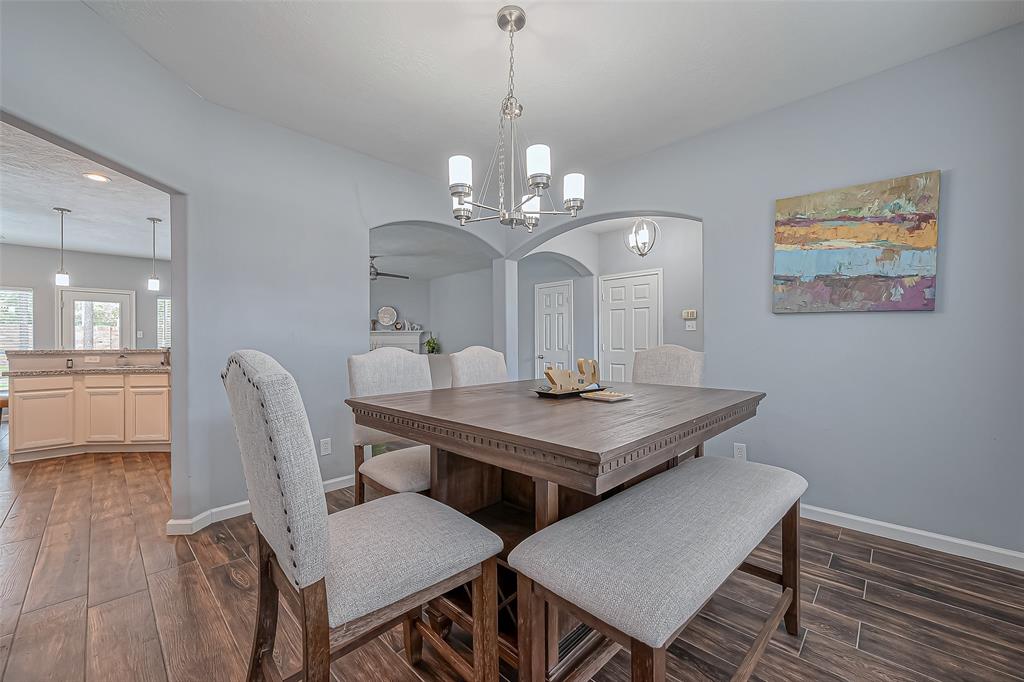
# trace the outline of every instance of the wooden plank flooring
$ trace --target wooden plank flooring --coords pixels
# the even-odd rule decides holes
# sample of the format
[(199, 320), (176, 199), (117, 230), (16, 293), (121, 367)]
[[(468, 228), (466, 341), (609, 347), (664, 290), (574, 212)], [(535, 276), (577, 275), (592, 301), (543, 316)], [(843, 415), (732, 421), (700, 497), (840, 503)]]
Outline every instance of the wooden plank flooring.
[[(0, 670), (7, 681), (62, 680), (176, 682), (242, 680), (254, 624), (256, 594), (255, 529), (249, 516), (218, 522), (187, 538), (165, 536), (164, 526), (170, 514), (170, 466), (167, 454), (89, 455), (0, 468)], [(946, 680), (1024, 680), (1024, 573), (806, 520), (803, 526), (803, 631), (793, 638), (780, 627), (754, 676), (761, 681)], [(727, 680), (774, 603), (777, 588), (743, 573), (732, 575), (669, 650), (669, 679), (675, 682)], [(402, 657), (400, 632), (390, 632), (332, 666), (333, 681), (457, 682), (454, 671), (426, 646), (423, 663), (410, 668)], [(297, 669), (301, 649), (296, 618), (282, 605), (275, 656), (286, 672)], [(777, 568), (782, 558), (777, 530), (753, 554), (750, 561)], [(629, 680), (629, 655), (622, 651), (593, 679), (604, 682)], [(332, 513), (352, 506), (351, 489), (328, 493), (328, 506)], [(456, 629), (451, 639), (462, 654), (470, 656), (467, 634)]]

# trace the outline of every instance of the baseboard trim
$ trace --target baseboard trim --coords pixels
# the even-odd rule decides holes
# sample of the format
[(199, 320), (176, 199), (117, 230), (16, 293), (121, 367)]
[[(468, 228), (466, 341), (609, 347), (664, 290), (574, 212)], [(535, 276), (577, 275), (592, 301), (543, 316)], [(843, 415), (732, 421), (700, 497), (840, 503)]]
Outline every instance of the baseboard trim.
[[(209, 509), (190, 519), (170, 519), (166, 525), (166, 534), (171, 535), (190, 535), (213, 523), (249, 513), (251, 505), (247, 499), (239, 502)], [(354, 475), (347, 475), (323, 481), (324, 493), (329, 492), (354, 485)]]
[(1024, 552), (1017, 551), (877, 520), (810, 505), (801, 504), (801, 515), (807, 518), (903, 542), (1016, 570), (1024, 571)]

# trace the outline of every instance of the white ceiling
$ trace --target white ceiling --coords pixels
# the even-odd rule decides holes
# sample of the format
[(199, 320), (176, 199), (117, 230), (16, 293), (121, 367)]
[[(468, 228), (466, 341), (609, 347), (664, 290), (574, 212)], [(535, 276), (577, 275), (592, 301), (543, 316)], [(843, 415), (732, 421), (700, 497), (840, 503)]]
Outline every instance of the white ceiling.
[[(895, 1), (889, 2), (525, 2), (527, 26), (516, 38), (516, 92), (524, 106), (523, 129), (530, 140), (550, 143), (555, 176), (625, 158), (870, 75), (1024, 20), (1024, 3), (964, 0), (944, 2)], [(86, 0), (92, 8), (200, 94), (212, 101), (425, 173), (445, 184), (447, 156), (470, 152), (481, 175), (490, 157), (507, 69), (506, 40), (494, 24), (499, 2), (206, 2)]]
[(468, 233), (459, 234), (440, 229), (413, 224), (397, 224), (378, 227), (371, 230), (369, 235), (370, 253), (378, 257), (375, 262), (379, 271), (407, 275), (415, 279), (428, 279), (491, 267), (492, 255), (482, 241)]
[[(147, 217), (157, 217), (163, 220), (157, 227), (157, 258), (168, 261), (170, 257), (169, 216), (169, 196), (160, 191), (5, 123), (0, 122), (0, 242), (58, 249), (60, 242), (59, 215), (51, 209), (58, 206), (72, 209), (65, 219), (65, 248), (70, 250), (150, 258), (152, 254), (152, 229)], [(84, 172), (97, 172), (110, 178), (112, 182), (102, 183), (82, 177)]]

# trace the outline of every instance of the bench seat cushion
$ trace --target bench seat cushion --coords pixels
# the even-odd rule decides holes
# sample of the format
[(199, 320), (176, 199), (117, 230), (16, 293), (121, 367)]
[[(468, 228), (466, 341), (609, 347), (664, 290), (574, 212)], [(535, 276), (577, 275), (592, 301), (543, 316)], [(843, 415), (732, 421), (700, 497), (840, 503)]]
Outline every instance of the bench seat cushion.
[(497, 554), (503, 546), (497, 535), (453, 509), (422, 495), (407, 493), (383, 497), (327, 516), (328, 538), (326, 586), (330, 627), (336, 627), (395, 603), (403, 598), (435, 585)]
[(425, 444), (375, 455), (366, 461), (359, 468), (360, 473), (394, 492), (422, 492), (430, 489), (430, 448)]
[(660, 647), (701, 608), (723, 582), (791, 508), (808, 485), (798, 474), (776, 467), (715, 457), (701, 457), (684, 463), (540, 531), (517, 546), (507, 558), (511, 566), (559, 596), (629, 636), (653, 647)]

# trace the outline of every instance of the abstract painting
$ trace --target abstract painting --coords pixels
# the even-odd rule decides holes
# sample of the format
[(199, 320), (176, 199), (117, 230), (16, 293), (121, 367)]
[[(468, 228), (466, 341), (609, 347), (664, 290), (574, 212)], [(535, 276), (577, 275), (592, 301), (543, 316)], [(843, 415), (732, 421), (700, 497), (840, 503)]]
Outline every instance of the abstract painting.
[(898, 178), (777, 200), (774, 245), (774, 274), (773, 312), (898, 311), (934, 310), (935, 304), (940, 171), (933, 171)]

